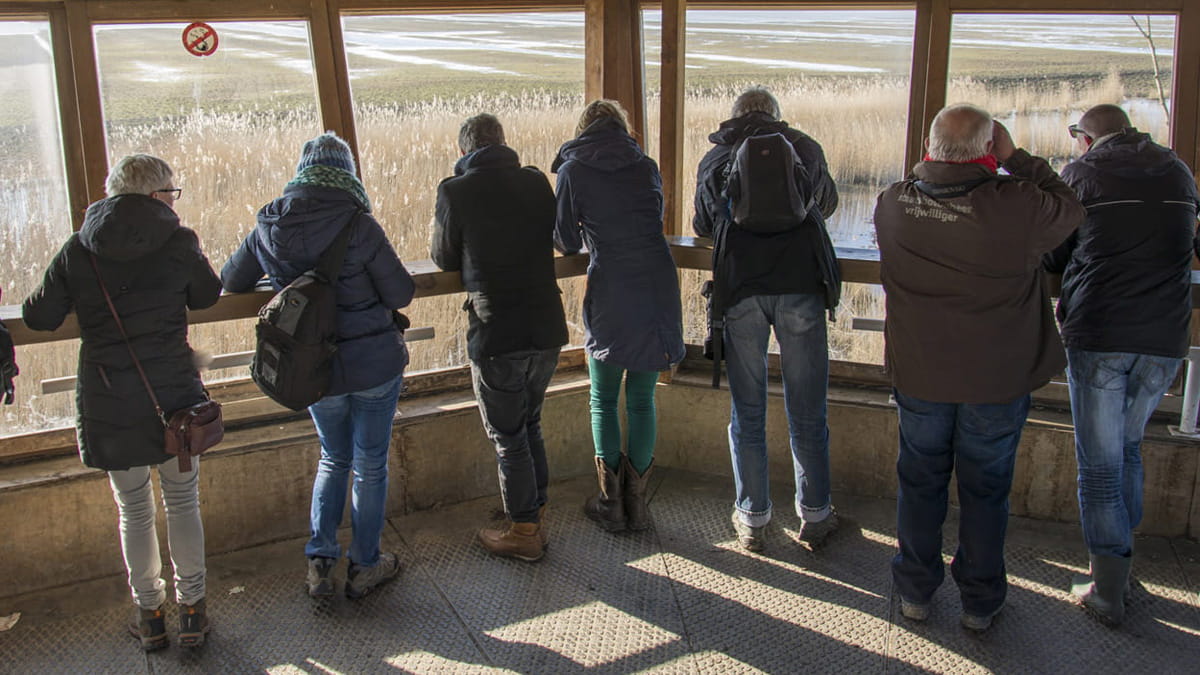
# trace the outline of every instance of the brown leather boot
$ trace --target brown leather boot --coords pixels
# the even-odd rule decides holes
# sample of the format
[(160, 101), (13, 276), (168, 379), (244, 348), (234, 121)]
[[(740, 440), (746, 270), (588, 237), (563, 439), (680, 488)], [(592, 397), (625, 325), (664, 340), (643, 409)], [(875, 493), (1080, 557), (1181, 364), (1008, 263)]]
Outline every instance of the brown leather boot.
[(538, 511), (539, 534), (543, 549), (548, 548), (548, 530), (546, 518), (547, 505), (543, 504)]
[(510, 523), (508, 530), (481, 529), (478, 534), (479, 540), (484, 549), (496, 555), (511, 557), (530, 562), (536, 561), (542, 558), (544, 554), (544, 548), (540, 532), (541, 528), (540, 523), (515, 523)]
[(653, 467), (653, 462), (647, 467), (645, 472), (639, 476), (626, 455), (622, 455), (623, 498), (627, 529), (634, 531), (641, 531), (649, 528), (651, 523), (650, 516), (646, 503), (646, 489), (649, 476)]
[(622, 498), (622, 483), (621, 476), (624, 472), (626, 463), (624, 458), (618, 469), (619, 473), (609, 469), (602, 458), (598, 456), (595, 459), (599, 489), (599, 493), (587, 499), (584, 505), (585, 514), (607, 531), (613, 532), (625, 529), (626, 525), (625, 507)]

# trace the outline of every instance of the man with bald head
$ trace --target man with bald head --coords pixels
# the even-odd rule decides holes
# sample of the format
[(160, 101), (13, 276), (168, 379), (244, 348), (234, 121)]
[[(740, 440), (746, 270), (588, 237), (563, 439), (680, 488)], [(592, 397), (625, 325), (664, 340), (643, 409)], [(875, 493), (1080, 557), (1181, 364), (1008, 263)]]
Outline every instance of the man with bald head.
[(1069, 364), (1068, 376), (1075, 433), (1080, 513), (1091, 573), (1076, 579), (1072, 591), (1102, 621), (1114, 626), (1124, 619), (1124, 603), (1132, 560), (1132, 533), (1142, 516), (1142, 473), (1140, 445), (1148, 419), (1173, 379), (1189, 346), (1190, 271), (1197, 220), (1197, 189), (1191, 171), (1171, 150), (1159, 145), (1132, 126), (1126, 112), (1115, 104), (1093, 106), (1069, 129), (1081, 156), (1065, 168), (1062, 175), (1088, 210), (1084, 224), (1046, 260), (1047, 269), (1064, 275), (1058, 313)]
[[(943, 580), (942, 535), (951, 472), (956, 472), (960, 507), (958, 548), (950, 569), (961, 593), (963, 626), (986, 631), (1005, 602), (1007, 586), (1003, 553), (1016, 449), (1030, 404), (1030, 392), (1044, 384), (1066, 364), (1039, 262), (1077, 227), (1086, 214), (1072, 191), (1043, 160), (1015, 147), (1007, 129), (979, 107), (965, 104), (944, 108), (933, 120), (924, 160), (916, 165), (911, 176), (881, 192), (874, 214), (886, 300), (886, 364), (892, 378), (899, 419), (897, 554), (891, 563), (904, 617), (918, 621), (928, 618), (933, 595)], [(996, 175), (1001, 165), (1011, 176)]]

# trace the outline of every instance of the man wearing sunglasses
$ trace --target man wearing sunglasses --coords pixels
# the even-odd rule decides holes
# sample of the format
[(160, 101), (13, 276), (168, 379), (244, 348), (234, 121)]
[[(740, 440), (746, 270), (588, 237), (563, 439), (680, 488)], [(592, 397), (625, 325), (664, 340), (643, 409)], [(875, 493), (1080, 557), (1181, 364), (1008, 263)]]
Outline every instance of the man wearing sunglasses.
[(1146, 424), (1174, 377), (1189, 346), (1190, 270), (1195, 243), (1198, 199), (1195, 181), (1187, 166), (1172, 152), (1132, 126), (1126, 112), (1114, 104), (1094, 106), (1068, 128), (1081, 156), (1061, 172), (1087, 209), (1087, 220), (1057, 250), (1046, 256), (1045, 268), (1062, 274), (1062, 291), (1057, 313), (1068, 358), (1068, 376), (1075, 434), (1081, 520), (1090, 560), (1090, 574), (1076, 578), (1071, 589), (1084, 606), (1106, 624), (1115, 625), (1123, 621), (1132, 559), (1132, 531), (1141, 520), (1143, 475), (1139, 448)]

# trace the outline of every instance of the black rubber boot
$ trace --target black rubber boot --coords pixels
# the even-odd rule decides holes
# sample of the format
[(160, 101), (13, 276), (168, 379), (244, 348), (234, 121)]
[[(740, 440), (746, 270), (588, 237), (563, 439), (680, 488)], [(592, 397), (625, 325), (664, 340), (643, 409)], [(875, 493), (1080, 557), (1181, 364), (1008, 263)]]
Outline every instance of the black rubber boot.
[(587, 499), (584, 505), (584, 511), (587, 516), (606, 530), (612, 532), (623, 530), (626, 526), (626, 515), (622, 497), (622, 474), (624, 474), (624, 465), (619, 465), (620, 474), (608, 468), (602, 458), (595, 456), (599, 494)]
[(1090, 555), (1091, 575), (1079, 575), (1073, 580), (1072, 592), (1080, 601), (1084, 607), (1104, 624), (1115, 627), (1122, 623), (1125, 615), (1125, 600), (1132, 561), (1132, 557)]
[(627, 455), (623, 455), (621, 469), (623, 476), (622, 484), (624, 507), (627, 529), (634, 531), (641, 531), (649, 528), (651, 524), (650, 516), (646, 503), (646, 490), (649, 477), (653, 467), (653, 461), (640, 476), (629, 461)]

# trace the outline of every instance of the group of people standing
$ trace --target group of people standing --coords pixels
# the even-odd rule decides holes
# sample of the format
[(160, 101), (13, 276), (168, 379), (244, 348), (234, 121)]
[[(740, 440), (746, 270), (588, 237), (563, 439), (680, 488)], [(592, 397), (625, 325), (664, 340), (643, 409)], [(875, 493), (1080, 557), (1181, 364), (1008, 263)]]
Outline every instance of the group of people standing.
[[(963, 105), (943, 109), (930, 128), (929, 154), (910, 177), (881, 193), (875, 216), (887, 301), (887, 357), (900, 416), (898, 552), (892, 566), (905, 617), (922, 621), (943, 578), (940, 540), (951, 470), (957, 471), (962, 517), (953, 573), (962, 593), (964, 626), (985, 630), (1005, 602), (1003, 543), (1016, 449), (1032, 392), (1069, 362), (1085, 538), (1091, 554), (1091, 575), (1077, 589), (1084, 603), (1113, 623), (1121, 620), (1142, 488), (1138, 447), (1144, 426), (1186, 351), (1197, 196), (1192, 176), (1174, 154), (1136, 131), (1118, 106), (1094, 107), (1071, 131), (1084, 155), (1059, 178), (1044, 161), (1014, 147), (1006, 129), (978, 107)], [(217, 275), (172, 208), (181, 191), (165, 161), (145, 154), (126, 157), (112, 167), (104, 199), (90, 206), (82, 228), (67, 241), (22, 309), (29, 328), (52, 331), (74, 310), (81, 329), (77, 430), (83, 463), (107, 471), (120, 513), (122, 545), (137, 614), (129, 629), (146, 650), (168, 645), (150, 468), (159, 467), (184, 646), (202, 645), (206, 633), (204, 539), (198, 504), (198, 461), (183, 472), (163, 450), (162, 422), (148, 400), (129, 352), (137, 354), (165, 410), (184, 408), (206, 397), (187, 337), (186, 310), (212, 306), (221, 291), (248, 292), (265, 276), (277, 291), (311, 269), (345, 226), (352, 228), (337, 282), (339, 343), (329, 393), (309, 408), (322, 446), (311, 501), (307, 591), (317, 599), (335, 594), (334, 572), (343, 551), (336, 538), (352, 476), (351, 540), (344, 593), (358, 599), (400, 573), (397, 555), (381, 550), (392, 425), (409, 353), (393, 312), (410, 304), (416, 286), (376, 220), (347, 143), (328, 132), (305, 143), (293, 180), (257, 214), (257, 225)], [(537, 167), (522, 166), (495, 115), (479, 114), (462, 123), (457, 142), (462, 156), (437, 190), (431, 257), (441, 269), (460, 272), (465, 289), (472, 384), (486, 433), (494, 444), (507, 525), (478, 531), (479, 544), (493, 554), (535, 562), (545, 554), (548, 470), (541, 424), (543, 401), (569, 333), (554, 270), (554, 251), (590, 253), (583, 309), (597, 488), (582, 509), (608, 532), (651, 526), (645, 491), (654, 463), (657, 375), (684, 359), (679, 280), (663, 232), (663, 190), (657, 165), (641, 149), (619, 104), (600, 99), (588, 105), (552, 165), (557, 189)], [(839, 526), (831, 496), (826, 318), (838, 305), (841, 278), (824, 221), (837, 209), (838, 193), (819, 143), (782, 121), (778, 102), (768, 90), (755, 86), (738, 97), (698, 170), (694, 231), (721, 242), (721, 326), (731, 399), (729, 441), (736, 493), (730, 520), (738, 543), (751, 552), (766, 548), (771, 517), (766, 437), (768, 341), (773, 330), (779, 347), (802, 545), (817, 549)], [(796, 152), (797, 179), (814, 199), (790, 229), (772, 234), (744, 231), (732, 220), (726, 185), (735, 148), (748, 137), (781, 133)], [(1054, 324), (1043, 268), (1063, 272), (1062, 321), (1067, 360)], [(620, 429), (618, 402), (624, 382), (627, 429)]]

